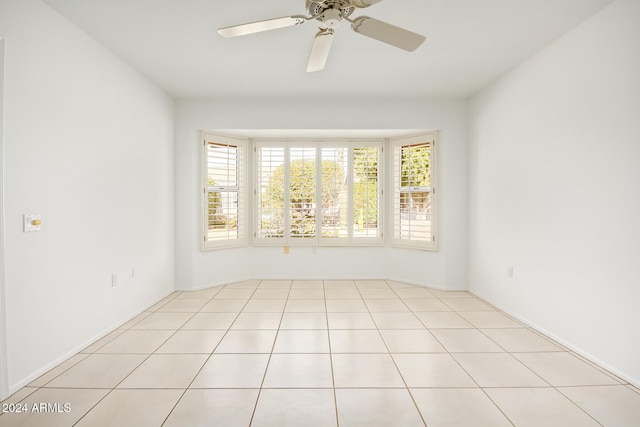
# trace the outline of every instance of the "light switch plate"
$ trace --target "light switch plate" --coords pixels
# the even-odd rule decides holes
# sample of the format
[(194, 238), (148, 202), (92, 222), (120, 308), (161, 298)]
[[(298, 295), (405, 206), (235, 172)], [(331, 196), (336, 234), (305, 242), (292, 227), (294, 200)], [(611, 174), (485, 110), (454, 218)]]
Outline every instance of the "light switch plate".
[(40, 224), (34, 225), (34, 221), (41, 221), (40, 215), (38, 214), (25, 214), (23, 215), (24, 221), (24, 232), (35, 232), (40, 231)]

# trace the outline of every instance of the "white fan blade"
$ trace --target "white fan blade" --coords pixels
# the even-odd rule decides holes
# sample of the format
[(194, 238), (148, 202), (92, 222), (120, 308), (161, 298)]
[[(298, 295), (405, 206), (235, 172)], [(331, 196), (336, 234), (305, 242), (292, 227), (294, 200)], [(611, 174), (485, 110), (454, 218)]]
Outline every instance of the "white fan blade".
[(334, 36), (333, 30), (327, 29), (322, 29), (317, 34), (314, 40), (306, 72), (315, 72), (324, 69), (332, 44)]
[(373, 5), (383, 0), (351, 0), (350, 2), (352, 6), (356, 7), (357, 8), (365, 8)]
[(407, 51), (414, 51), (426, 40), (425, 36), (415, 33), (376, 19), (368, 17), (360, 17), (352, 22), (352, 29), (356, 32), (369, 37), (391, 45)]
[(218, 33), (222, 36), (227, 38), (241, 36), (260, 32), (293, 26), (302, 24), (307, 21), (307, 18), (300, 16), (288, 16), (290, 17), (285, 17), (249, 23), (218, 29)]

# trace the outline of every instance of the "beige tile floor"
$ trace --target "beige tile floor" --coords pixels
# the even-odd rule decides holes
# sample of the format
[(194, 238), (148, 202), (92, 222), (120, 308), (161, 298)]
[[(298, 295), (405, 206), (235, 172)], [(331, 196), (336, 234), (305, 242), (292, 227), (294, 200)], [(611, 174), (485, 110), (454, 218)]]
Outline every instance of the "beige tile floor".
[[(520, 323), (467, 292), (444, 292), (391, 281), (248, 281), (200, 291), (174, 293), (11, 396), (2, 407), (27, 408), (28, 413), (2, 413), (0, 426), (267, 426), (491, 426), (640, 426), (640, 391)], [(52, 404), (42, 413), (32, 409), (43, 403)]]

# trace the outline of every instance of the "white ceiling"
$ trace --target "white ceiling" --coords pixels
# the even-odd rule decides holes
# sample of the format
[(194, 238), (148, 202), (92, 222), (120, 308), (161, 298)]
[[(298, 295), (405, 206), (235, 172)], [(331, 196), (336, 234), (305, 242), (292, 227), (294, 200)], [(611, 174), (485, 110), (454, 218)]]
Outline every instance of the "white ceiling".
[(367, 15), (425, 35), (428, 40), (412, 54), (354, 33), (345, 22), (337, 30), (332, 51), (325, 70), (314, 73), (305, 73), (307, 59), (317, 27), (313, 21), (303, 25), (226, 40), (216, 33), (217, 28), (276, 17), (306, 14), (304, 0), (43, 0), (87, 33), (109, 48), (176, 98), (260, 98), (265, 97), (342, 99), (357, 98), (415, 98), (468, 97), (598, 11), (613, 0), (385, 0), (366, 9), (357, 9), (351, 17)]

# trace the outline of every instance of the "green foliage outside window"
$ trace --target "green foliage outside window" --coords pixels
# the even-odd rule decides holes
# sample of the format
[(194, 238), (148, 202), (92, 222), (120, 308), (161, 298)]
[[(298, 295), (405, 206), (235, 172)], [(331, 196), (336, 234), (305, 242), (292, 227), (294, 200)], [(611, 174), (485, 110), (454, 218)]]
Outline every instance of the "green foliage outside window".
[(353, 220), (360, 230), (367, 227), (377, 227), (378, 217), (378, 147), (354, 148), (354, 170), (355, 174), (353, 187), (354, 195), (354, 203)]
[(402, 147), (401, 162), (401, 184), (403, 187), (408, 186), (418, 186), (431, 187), (430, 167), (431, 153), (431, 146), (427, 144), (407, 147)]
[[(208, 219), (209, 229), (213, 229), (224, 228), (226, 225), (226, 219), (222, 212), (222, 198), (219, 192), (215, 191), (213, 192), (208, 192)], [(208, 186), (211, 187), (215, 185), (215, 182), (212, 177), (208, 176)]]
[[(291, 229), (292, 235), (307, 236), (315, 236), (316, 220), (316, 163), (312, 160), (299, 159), (291, 162), (289, 171), (290, 177), (290, 186), (289, 190)], [(270, 221), (262, 220), (262, 230), (267, 230), (281, 227), (282, 221), (275, 212), (282, 212), (284, 205), (285, 171), (284, 164), (275, 169), (263, 194), (261, 207), (263, 212), (272, 212)], [(344, 187), (344, 173), (341, 165), (334, 161), (326, 160), (322, 162), (322, 173), (323, 181), (321, 206), (325, 208), (335, 206), (340, 193)]]

